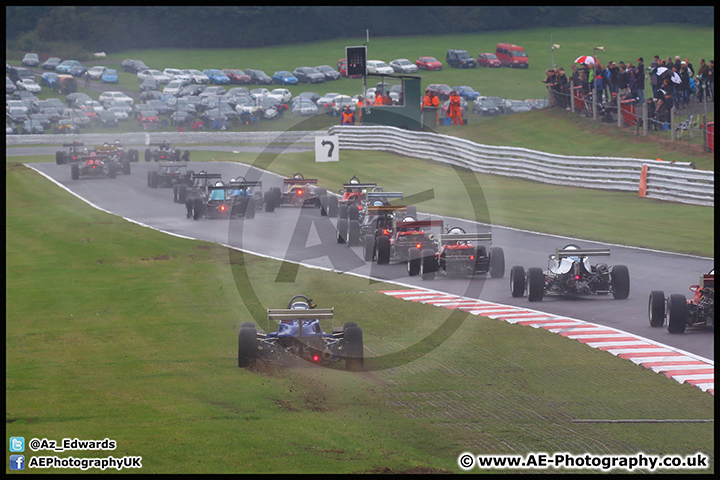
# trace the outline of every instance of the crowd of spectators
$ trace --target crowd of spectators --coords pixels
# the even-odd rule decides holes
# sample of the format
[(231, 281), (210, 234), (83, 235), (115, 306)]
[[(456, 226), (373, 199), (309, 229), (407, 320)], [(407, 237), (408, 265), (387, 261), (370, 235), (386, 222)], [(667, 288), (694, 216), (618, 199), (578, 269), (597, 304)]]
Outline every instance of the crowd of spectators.
[(683, 59), (679, 56), (662, 59), (656, 54), (648, 66), (640, 56), (636, 62), (610, 61), (605, 65), (600, 63), (573, 65), (569, 81), (562, 67), (546, 71), (546, 77), (543, 81), (552, 91), (557, 106), (569, 109), (571, 99), (570, 82), (587, 97), (592, 91), (599, 104), (616, 105), (618, 97), (621, 101), (629, 100), (641, 104), (647, 101), (649, 118), (661, 123), (670, 121), (670, 110), (674, 108), (678, 110), (688, 107), (691, 101), (703, 102), (705, 94), (708, 101), (714, 101), (714, 59), (707, 62), (701, 58), (697, 71), (688, 58)]

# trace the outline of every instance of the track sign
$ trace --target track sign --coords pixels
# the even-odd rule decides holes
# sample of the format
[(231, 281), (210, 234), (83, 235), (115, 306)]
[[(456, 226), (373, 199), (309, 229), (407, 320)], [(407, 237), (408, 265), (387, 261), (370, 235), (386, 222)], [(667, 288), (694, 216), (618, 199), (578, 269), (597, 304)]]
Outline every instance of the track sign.
[(316, 162), (338, 162), (339, 160), (338, 136), (315, 136), (315, 144)]
[(346, 47), (346, 67), (348, 76), (359, 75), (366, 76), (366, 66), (367, 50), (366, 46), (354, 46), (352, 47)]

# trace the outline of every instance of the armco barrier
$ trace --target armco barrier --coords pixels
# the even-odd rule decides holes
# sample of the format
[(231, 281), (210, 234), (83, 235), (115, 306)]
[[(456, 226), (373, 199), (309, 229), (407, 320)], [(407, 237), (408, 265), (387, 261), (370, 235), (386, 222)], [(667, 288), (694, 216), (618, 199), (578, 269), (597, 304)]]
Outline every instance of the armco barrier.
[(475, 172), (522, 178), (557, 185), (636, 192), (640, 186), (640, 176), (643, 165), (648, 165), (647, 188), (646, 197), (684, 203), (709, 206), (714, 206), (714, 175), (712, 171), (695, 170), (690, 162), (676, 163), (630, 158), (565, 156), (545, 153), (522, 148), (504, 147), (483, 145), (455, 137), (427, 132), (415, 132), (389, 127), (331, 127), (328, 132), (339, 136), (339, 149), (378, 150), (465, 167)]
[(317, 135), (339, 135), (339, 149), (377, 150), (459, 166), (481, 173), (522, 178), (557, 185), (635, 192), (639, 191), (642, 166), (647, 164), (646, 198), (709, 206), (714, 206), (714, 172), (693, 169), (690, 163), (671, 163), (659, 161), (629, 158), (562, 156), (521, 148), (482, 145), (460, 138), (428, 132), (418, 132), (383, 126), (337, 126), (324, 131), (244, 132), (141, 132), (118, 134), (44, 135), (6, 135), (6, 146), (31, 145), (59, 145), (77, 140), (91, 146), (116, 139), (128, 146), (139, 146), (166, 140), (173, 144), (271, 144), (313, 143)]

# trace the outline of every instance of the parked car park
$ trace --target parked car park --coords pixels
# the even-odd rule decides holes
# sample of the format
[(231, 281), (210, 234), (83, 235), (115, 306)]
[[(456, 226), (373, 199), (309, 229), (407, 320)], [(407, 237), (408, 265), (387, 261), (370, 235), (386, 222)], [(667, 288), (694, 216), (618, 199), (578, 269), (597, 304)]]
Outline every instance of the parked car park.
[(325, 76), (325, 80), (328, 81), (337, 80), (341, 78), (341, 74), (339, 72), (328, 65), (322, 65), (314, 67), (314, 68)]
[(293, 100), (292, 110), (292, 114), (296, 116), (310, 116), (318, 114), (318, 109), (315, 103), (309, 98), (300, 97), (296, 97)]
[(121, 62), (121, 68), (124, 72), (128, 72), (137, 74), (139, 72), (144, 70), (148, 70), (149, 68), (144, 62), (140, 60), (126, 59)]
[(396, 73), (405, 74), (412, 74), (418, 72), (418, 66), (407, 59), (403, 58), (392, 60), (389, 64), (394, 70)]
[(100, 80), (107, 69), (107, 67), (101, 66), (91, 66), (87, 71), (89, 77), (93, 80)]
[(299, 82), (297, 78), (289, 71), (278, 71), (273, 74), (272, 83), (282, 85), (297, 85)]
[(298, 67), (293, 71), (293, 75), (298, 79), (298, 82), (305, 83), (323, 83), (325, 80), (325, 75), (312, 67)]
[(261, 70), (251, 69), (247, 69), (243, 71), (252, 78), (252, 84), (271, 84), (272, 80), (270, 76), (268, 76), (265, 72)]
[(222, 71), (229, 79), (231, 84), (243, 85), (247, 85), (252, 83), (252, 78), (248, 75), (241, 69), (223, 69)]
[(477, 68), (477, 62), (466, 50), (452, 49), (447, 51), (446, 60), (449, 65), (454, 68)]
[(101, 77), (101, 82), (109, 84), (118, 84), (119, 82), (118, 72), (114, 69), (106, 68)]
[(380, 74), (390, 74), (394, 73), (394, 69), (386, 63), (382, 61), (378, 60), (368, 60), (366, 63), (367, 73)]
[(42, 65), (42, 70), (47, 70), (54, 71), (59, 64), (60, 64), (62, 60), (58, 57), (49, 57)]
[(497, 68), (501, 67), (501, 62), (494, 53), (479, 53), (477, 60), (478, 65), (480, 66), (492, 68)]
[(179, 80), (188, 82), (191, 82), (191, 76), (179, 69), (173, 68), (165, 68), (163, 71), (164, 74), (169, 76), (173, 80)]
[(37, 84), (35, 80), (27, 78), (23, 78), (16, 82), (16, 86), (18, 90), (22, 90), (30, 92), (34, 94), (37, 94), (41, 92), (41, 86)]
[(26, 53), (23, 58), (21, 62), (22, 65), (26, 67), (37, 67), (40, 65), (40, 61), (37, 53)]
[(437, 71), (442, 70), (442, 63), (434, 57), (428, 56), (423, 56), (418, 58), (415, 62), (419, 69), (424, 70)]
[(225, 73), (218, 69), (206, 69), (202, 72), (209, 77), (211, 84), (220, 85), (226, 85), (230, 84), (230, 79)]
[(459, 96), (463, 97), (467, 101), (473, 101), (480, 97), (480, 93), (471, 87), (467, 86), (456, 86), (452, 88), (457, 92)]
[(74, 66), (80, 64), (80, 62), (76, 60), (65, 60), (56, 66), (55, 70), (57, 73), (61, 73), (68, 74), (70, 69)]
[(209, 77), (200, 71), (195, 69), (187, 69), (182, 72), (190, 76), (190, 82), (197, 84), (209, 84), (210, 80)]

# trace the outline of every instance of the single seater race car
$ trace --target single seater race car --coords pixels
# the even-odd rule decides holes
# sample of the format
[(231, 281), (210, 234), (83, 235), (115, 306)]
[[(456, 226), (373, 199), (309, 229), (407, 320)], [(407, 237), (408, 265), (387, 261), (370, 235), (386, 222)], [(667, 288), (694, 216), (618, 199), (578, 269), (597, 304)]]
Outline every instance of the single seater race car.
[(377, 187), (377, 183), (361, 183), (357, 176), (353, 176), (348, 183), (345, 183), (339, 191), (340, 199), (335, 196), (330, 194), (321, 197), (321, 216), (337, 217), (339, 209), (344, 205), (346, 211), (350, 204), (357, 206), (359, 203), (359, 198), (362, 193)]
[(89, 154), (89, 150), (85, 147), (83, 142), (73, 142), (71, 143), (64, 143), (63, 146), (69, 150), (67, 151), (56, 151), (56, 164), (61, 165), (67, 163), (77, 162), (80, 161), (80, 158)]
[(345, 322), (342, 328), (333, 328), (332, 333), (323, 332), (320, 321), (334, 320), (334, 308), (318, 309), (309, 298), (303, 295), (294, 295), (285, 309), (267, 309), (268, 321), (278, 321), (277, 331), (268, 333), (258, 332), (254, 322), (242, 322), (238, 338), (238, 366), (242, 368), (250, 366), (258, 359), (282, 362), (285, 357), (290, 356), (305, 360), (312, 363), (324, 365), (344, 360), (346, 368), (351, 371), (359, 371), (363, 369), (364, 361), (362, 329), (354, 322)]
[(218, 180), (215, 184), (207, 187), (207, 195), (199, 196), (186, 200), (186, 216), (195, 220), (202, 218), (228, 218), (243, 217), (247, 219), (255, 218), (256, 209), (254, 196), (248, 191), (252, 188), (261, 186), (261, 182), (235, 182), (231, 185), (227, 185)]
[(109, 157), (113, 158), (117, 161), (121, 161), (127, 159), (132, 162), (139, 162), (139, 152), (135, 149), (129, 149), (126, 151), (120, 140), (115, 140), (113, 143), (107, 142), (93, 148), (96, 153), (108, 155)]
[(184, 203), (184, 198), (181, 200), (178, 199), (178, 185), (183, 184), (186, 188), (192, 184), (192, 176), (194, 172), (191, 170), (187, 170), (188, 165), (184, 163), (168, 162), (158, 164), (158, 170), (152, 170), (148, 172), (148, 187), (153, 188), (173, 188), (174, 200), (177, 203)]
[(277, 187), (270, 189), (272, 199), (274, 204), (274, 208), (287, 205), (297, 207), (321, 207), (320, 197), (327, 195), (327, 190), (317, 186), (318, 179), (305, 179), (301, 173), (295, 173), (292, 179), (283, 179), (283, 190)]
[(416, 211), (414, 206), (390, 205), (390, 199), (403, 199), (403, 192), (383, 192), (381, 187), (374, 187), (373, 192), (362, 192), (349, 203), (346, 209), (342, 204), (336, 226), (337, 243), (345, 243), (349, 246), (357, 246), (364, 243), (365, 261), (372, 261), (372, 256), (375, 246), (376, 237), (380, 235), (390, 235), (394, 227), (393, 221), (401, 216), (415, 216)]
[(188, 149), (182, 152), (178, 149), (171, 147), (170, 143), (166, 141), (158, 143), (151, 143), (150, 146), (155, 146), (157, 149), (146, 148), (144, 156), (146, 162), (153, 160), (157, 162), (164, 161), (177, 161), (190, 162), (190, 153)]
[[(492, 246), (492, 233), (467, 233), (460, 227), (453, 227), (448, 229), (447, 233), (438, 235), (438, 252), (436, 256), (436, 272), (451, 276), (457, 276), (481, 274), (489, 273), (492, 278), (503, 278), (505, 270), (504, 252), (501, 247)], [(435, 278), (431, 271), (422, 278), (427, 279)]]
[(687, 327), (710, 327), (714, 330), (714, 268), (707, 274), (701, 275), (699, 283), (688, 288), (693, 292), (693, 298), (689, 300), (682, 294), (672, 294), (666, 298), (663, 291), (652, 291), (649, 298), (648, 315), (651, 326), (657, 328), (667, 324), (667, 331), (672, 334), (683, 333)]
[(90, 155), (79, 157), (79, 163), (73, 163), (71, 166), (71, 177), (74, 181), (83, 178), (98, 178), (105, 177), (113, 179), (116, 177), (118, 167), (116, 163), (110, 160), (105, 156), (98, 155), (94, 152), (90, 152)]
[(610, 248), (581, 249), (578, 245), (570, 244), (549, 255), (548, 270), (544, 271), (540, 268), (529, 268), (526, 276), (522, 266), (513, 266), (510, 273), (511, 293), (513, 297), (522, 297), (527, 289), (528, 300), (532, 302), (541, 301), (545, 295), (565, 296), (594, 294), (599, 295), (612, 294), (615, 299), (625, 299), (629, 297), (630, 283), (628, 267), (624, 265), (616, 265), (611, 267), (604, 263), (590, 265), (589, 256), (610, 256)]
[(414, 217), (409, 215), (398, 219), (394, 219), (392, 228), (389, 235), (378, 235), (375, 239), (373, 258), (377, 261), (377, 265), (388, 264), (392, 262), (407, 262), (408, 274), (412, 276), (422, 274), (424, 279), (435, 273), (437, 267), (436, 256), (437, 251), (436, 234), (425, 230), (433, 228), (443, 229), (443, 220), (418, 220)]

